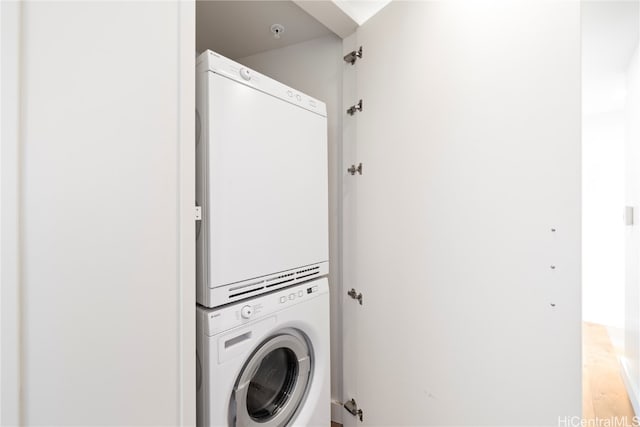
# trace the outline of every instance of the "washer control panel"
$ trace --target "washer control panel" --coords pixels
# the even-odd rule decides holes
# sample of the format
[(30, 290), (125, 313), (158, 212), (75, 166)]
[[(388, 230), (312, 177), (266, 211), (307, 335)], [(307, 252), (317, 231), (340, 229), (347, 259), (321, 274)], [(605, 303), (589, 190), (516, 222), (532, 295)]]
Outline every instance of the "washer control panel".
[(319, 286), (315, 284), (311, 284), (305, 288), (307, 289), (300, 289), (294, 292), (290, 292), (286, 295), (280, 296), (279, 300), (279, 304), (284, 304), (290, 301), (294, 301), (297, 299), (302, 298), (306, 295), (312, 294), (319, 291)]
[(295, 304), (303, 303), (322, 294), (329, 292), (327, 278), (322, 278), (304, 283), (259, 296), (250, 299), (225, 306), (209, 309), (198, 307), (198, 316), (206, 316), (206, 319), (200, 319), (206, 322), (206, 335), (211, 336), (277, 312)]

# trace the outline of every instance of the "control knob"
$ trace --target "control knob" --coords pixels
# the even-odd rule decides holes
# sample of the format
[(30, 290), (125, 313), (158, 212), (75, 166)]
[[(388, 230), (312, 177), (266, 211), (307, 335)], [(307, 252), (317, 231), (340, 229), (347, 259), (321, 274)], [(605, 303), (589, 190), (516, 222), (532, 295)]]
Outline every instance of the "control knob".
[(241, 68), (239, 73), (242, 78), (247, 81), (251, 80), (252, 76), (250, 70), (246, 68)]
[(246, 305), (242, 307), (240, 313), (242, 318), (244, 319), (248, 319), (252, 316), (253, 312), (253, 308), (249, 305)]

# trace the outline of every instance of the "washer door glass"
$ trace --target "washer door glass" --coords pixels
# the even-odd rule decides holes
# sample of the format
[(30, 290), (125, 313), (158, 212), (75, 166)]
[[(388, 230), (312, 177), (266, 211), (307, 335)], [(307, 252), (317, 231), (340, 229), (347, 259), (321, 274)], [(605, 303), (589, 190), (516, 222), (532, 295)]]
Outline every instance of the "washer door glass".
[(288, 348), (281, 347), (272, 351), (265, 356), (249, 384), (247, 395), (247, 410), (251, 418), (257, 421), (268, 421), (284, 406), (296, 384), (298, 369), (298, 362), (294, 353)]
[(236, 426), (255, 426), (268, 424), (270, 426), (285, 426), (291, 420), (305, 397), (307, 388), (310, 382), (311, 362), (311, 353), (307, 342), (299, 332), (291, 330), (268, 339), (259, 346), (246, 363), (241, 373), (235, 389), (235, 402), (231, 403), (235, 406)]

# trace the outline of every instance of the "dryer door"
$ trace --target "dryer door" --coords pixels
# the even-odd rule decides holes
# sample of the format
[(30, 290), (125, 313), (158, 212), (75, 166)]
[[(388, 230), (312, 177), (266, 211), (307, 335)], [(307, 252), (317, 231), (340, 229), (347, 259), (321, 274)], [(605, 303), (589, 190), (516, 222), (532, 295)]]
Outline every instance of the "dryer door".
[(312, 353), (306, 339), (298, 331), (288, 330), (264, 341), (250, 357), (242, 370), (234, 390), (234, 395), (230, 409), (235, 412), (236, 426), (248, 427), (253, 426), (285, 426), (292, 418), (304, 399), (310, 382), (312, 359)]
[(204, 144), (199, 144), (198, 159), (202, 162), (199, 168), (204, 174), (198, 184), (198, 201), (204, 204), (202, 227), (200, 263), (203, 286), (213, 288), (300, 267), (328, 261), (328, 221), (327, 122), (325, 117), (214, 73), (209, 73), (209, 115), (207, 121), (208, 136)]

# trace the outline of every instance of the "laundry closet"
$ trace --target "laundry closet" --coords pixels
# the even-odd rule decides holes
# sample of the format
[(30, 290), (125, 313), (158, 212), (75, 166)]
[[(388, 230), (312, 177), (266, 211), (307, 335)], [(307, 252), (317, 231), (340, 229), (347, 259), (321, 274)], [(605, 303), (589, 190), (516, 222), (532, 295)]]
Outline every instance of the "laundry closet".
[(332, 396), (341, 396), (340, 295), (338, 249), (338, 166), (341, 136), (342, 40), (292, 2), (200, 2), (196, 4), (197, 163), (196, 202), (204, 213), (198, 229), (197, 279), (197, 316), (198, 400), (198, 425), (262, 423), (272, 425), (329, 425)]
[[(488, 1), (393, 2), (350, 32), (325, 15), (324, 2), (25, 2), (22, 12), (3, 15), (15, 31), (21, 67), (20, 90), (6, 96), (25, 116), (15, 132), (14, 158), (17, 168), (3, 170), (3, 187), (13, 182), (20, 208), (15, 211), (14, 239), (19, 254), (12, 281), (3, 281), (3, 346), (3, 389), (14, 389), (16, 400), (2, 410), (27, 424), (194, 425), (199, 362), (196, 358), (196, 220), (194, 216), (196, 141), (195, 86), (196, 56), (209, 49), (326, 105), (331, 375), (331, 418), (346, 425), (556, 425), (560, 416), (580, 415), (580, 3)], [(4, 357), (9, 339), (21, 350), (13, 359)], [(16, 310), (6, 309), (13, 294)]]
[[(580, 105), (557, 103), (559, 94), (578, 89), (570, 78), (576, 71), (575, 55), (563, 60), (568, 65), (554, 75), (543, 68), (545, 63), (553, 63), (576, 43), (578, 31), (567, 35), (564, 18), (548, 23), (545, 16), (552, 9), (562, 17), (577, 16), (571, 5), (533, 5), (517, 9), (496, 2), (496, 15), (486, 6), (392, 3), (343, 41), (292, 2), (199, 2), (196, 6), (196, 44), (198, 52), (211, 49), (327, 103), (328, 122), (332, 379), (333, 419), (349, 424), (367, 423), (393, 425), (422, 421), (434, 424), (476, 422), (498, 424), (504, 415), (482, 398), (508, 389), (556, 396), (519, 410), (513, 403), (514, 417), (522, 420), (543, 419), (561, 408), (575, 408), (579, 393), (568, 393), (545, 376), (527, 374), (527, 364), (542, 363), (533, 350), (543, 343), (552, 348), (565, 321), (575, 333), (579, 311), (569, 295), (577, 296), (576, 260), (561, 259), (564, 245), (575, 246), (579, 230), (570, 218), (577, 215), (577, 168), (569, 173), (564, 159), (580, 146), (577, 134), (563, 131)], [(578, 344), (562, 351), (572, 363), (541, 361), (579, 379)], [(546, 29), (534, 35), (526, 32), (502, 36), (517, 26)], [(546, 79), (549, 100), (531, 85)], [(564, 111), (558, 115), (539, 111), (551, 105)], [(287, 37), (311, 38), (288, 46)], [(535, 318), (544, 327), (528, 329)], [(555, 271), (548, 266), (557, 263), (566, 265)], [(575, 143), (563, 143), (569, 136)]]

